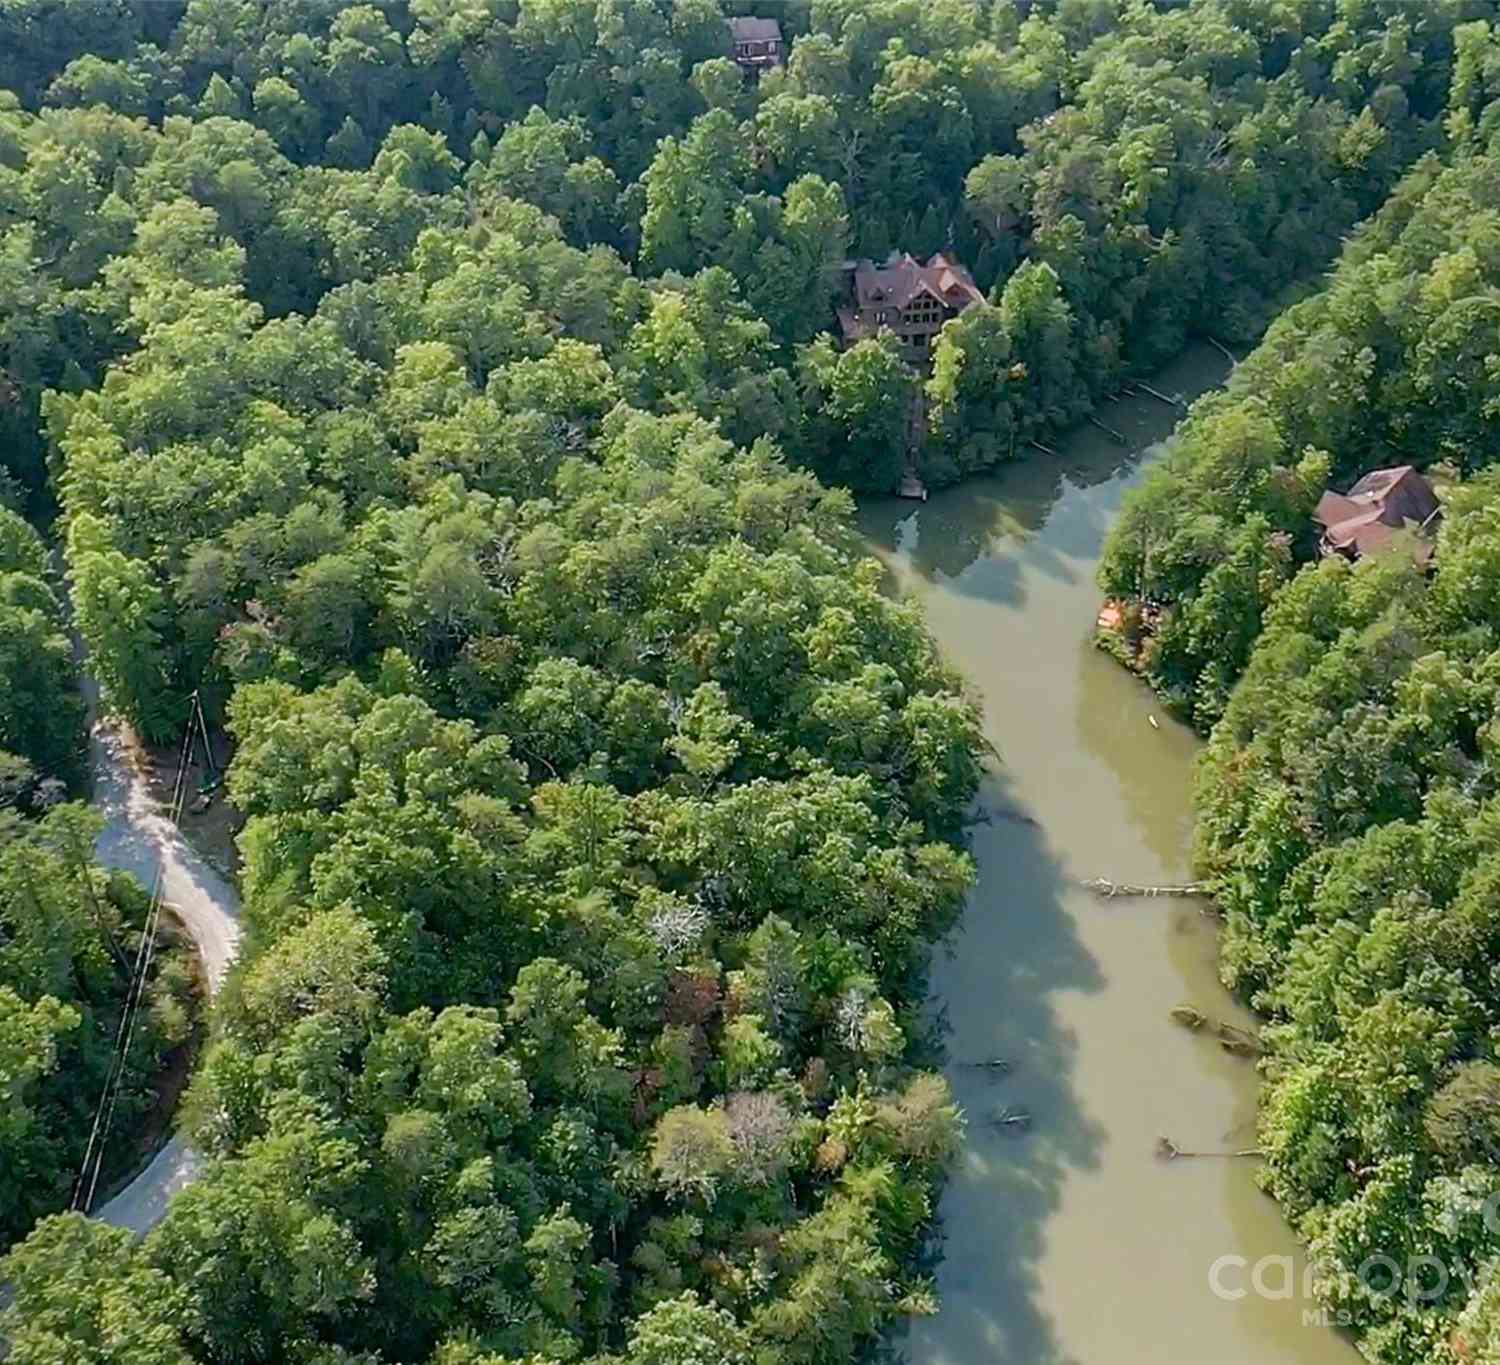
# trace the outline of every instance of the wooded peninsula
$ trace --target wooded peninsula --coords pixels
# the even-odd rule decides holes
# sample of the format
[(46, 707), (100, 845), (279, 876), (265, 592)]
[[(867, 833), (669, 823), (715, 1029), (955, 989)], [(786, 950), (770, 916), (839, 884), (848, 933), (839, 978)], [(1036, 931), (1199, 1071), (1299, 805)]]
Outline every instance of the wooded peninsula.
[[(1110, 530), (1100, 572), (1102, 641), (1201, 734), (1194, 879), (1222, 917), (1221, 976), (1261, 1017), (1260, 1177), (1318, 1266), (1317, 1295), (1381, 1365), (1500, 1365), (1500, 12), (1494, 0), (311, 0), (0, 0), (0, 1286), (0, 1331), (15, 1365), (840, 1365), (866, 1356), (905, 1317), (935, 1313), (936, 1201), (965, 1134), (927, 984), (933, 948), (960, 921), (975, 874), (965, 831), (990, 754), (982, 706), (856, 533), (854, 495), (919, 497), (1006, 464), (1052, 461), (1061, 435), (1154, 375), (1196, 338), (1239, 357), (1226, 384), (1195, 403)], [(221, 986), (167, 893), (100, 852), (102, 736), (167, 774), (169, 814), (213, 806), (229, 827), (244, 940)], [(202, 1163), (146, 1231), (90, 1218), (175, 1127)], [(1364, 1273), (1374, 1257), (1445, 1267), (1441, 1293), (1385, 1292)]]

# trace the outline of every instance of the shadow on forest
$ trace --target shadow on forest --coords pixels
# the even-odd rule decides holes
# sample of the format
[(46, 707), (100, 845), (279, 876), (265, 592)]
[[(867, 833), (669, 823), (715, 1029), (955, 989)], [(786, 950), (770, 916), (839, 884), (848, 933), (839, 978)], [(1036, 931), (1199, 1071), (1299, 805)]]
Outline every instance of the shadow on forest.
[[(1069, 888), (1042, 832), (1016, 804), (1002, 773), (987, 778), (979, 799), (993, 820), (976, 828), (972, 843), (981, 873), (960, 932), (941, 949), (933, 980), (947, 1016), (947, 1073), (968, 1120), (966, 1141), (942, 1201), (937, 1249), (941, 1313), (889, 1342), (889, 1359), (917, 1365), (980, 1365), (984, 1362), (1013, 1362), (1017, 1365), (1069, 1365), (1043, 1302), (1039, 1270), (1048, 1223), (1070, 1172), (1097, 1166), (1104, 1135), (1074, 1087), (1077, 1042), (1055, 1000), (1060, 992), (1098, 991), (1105, 984), (1101, 967), (1080, 942), (1063, 901)], [(1007, 1107), (1029, 1111), (1032, 1125), (1024, 1134), (993, 1125), (994, 1117)], [(971, 1065), (997, 1056), (1012, 1063), (1004, 1076)], [(975, 1217), (975, 1201), (983, 1202), (985, 1214)]]

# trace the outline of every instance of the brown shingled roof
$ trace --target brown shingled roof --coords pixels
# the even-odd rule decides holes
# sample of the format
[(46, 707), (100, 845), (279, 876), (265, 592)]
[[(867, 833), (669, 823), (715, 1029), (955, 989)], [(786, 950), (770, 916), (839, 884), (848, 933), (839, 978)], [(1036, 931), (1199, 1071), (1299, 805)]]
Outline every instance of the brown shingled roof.
[(1440, 505), (1427, 480), (1410, 465), (1372, 471), (1364, 476), (1345, 495), (1326, 491), (1314, 512), (1314, 521), (1323, 528), (1323, 541), (1329, 549), (1359, 555), (1370, 554), (1385, 546), (1396, 532), (1411, 525), (1420, 528), (1430, 522)]
[(960, 309), (984, 299), (967, 270), (940, 253), (934, 254), (925, 265), (908, 254), (894, 254), (879, 267), (869, 262), (861, 262), (854, 271), (854, 292), (859, 309), (878, 305), (901, 309), (918, 293), (926, 290), (953, 308)]

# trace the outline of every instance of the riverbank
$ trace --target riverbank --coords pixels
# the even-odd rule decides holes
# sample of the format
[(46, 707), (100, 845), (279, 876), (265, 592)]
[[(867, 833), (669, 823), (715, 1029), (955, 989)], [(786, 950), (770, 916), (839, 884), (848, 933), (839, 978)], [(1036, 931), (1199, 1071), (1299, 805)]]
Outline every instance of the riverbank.
[[(962, 926), (934, 961), (932, 988), (948, 1024), (949, 1078), (969, 1117), (969, 1136), (941, 1204), (943, 1258), (936, 1275), (942, 1311), (914, 1327), (904, 1347), (911, 1365), (1162, 1365), (1233, 1365), (1273, 1360), (1294, 1365), (1345, 1365), (1356, 1357), (1341, 1338), (1302, 1319), (1317, 1306), (1299, 1294), (1271, 1300), (1248, 1291), (1250, 1268), (1267, 1257), (1301, 1258), (1276, 1206), (1255, 1189), (1253, 1162), (1160, 1162), (1154, 1148), (1163, 1133), (1191, 1150), (1252, 1147), (1257, 1086), (1253, 1064), (1170, 1022), (1169, 1009), (1187, 1000), (1235, 1024), (1253, 1023), (1217, 984), (1215, 924), (1188, 901), (1103, 904), (1080, 884), (1093, 876), (1150, 884), (1187, 881), (1194, 735), (1168, 718), (1152, 695), (1093, 644), (1098, 550), (1118, 504), (1178, 415), (1146, 396), (1111, 405), (1108, 422), (1127, 437), (1127, 449), (1087, 426), (1059, 445), (1056, 459), (1039, 457), (912, 504), (883, 500), (863, 507), (860, 522), (898, 587), (922, 599), (930, 629), (985, 703), (986, 731), (1003, 759), (985, 785), (984, 806), (1023, 815), (977, 827), (972, 841), (980, 877)], [(1153, 386), (1190, 397), (1219, 383), (1229, 362), (1205, 345), (1180, 358)], [(1008, 1107), (1033, 1115), (1024, 1136), (985, 1121)], [(991, 1056), (1014, 1063), (1005, 1076), (964, 1064)], [(1222, 1293), (1209, 1284), (1217, 1263)]]

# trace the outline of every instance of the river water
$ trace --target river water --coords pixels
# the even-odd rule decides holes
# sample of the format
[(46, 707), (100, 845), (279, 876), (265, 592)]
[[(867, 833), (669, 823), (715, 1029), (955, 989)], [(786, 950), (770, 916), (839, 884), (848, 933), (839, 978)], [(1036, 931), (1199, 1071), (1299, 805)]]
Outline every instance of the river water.
[[(1274, 1203), (1255, 1189), (1253, 1160), (1157, 1160), (1153, 1146), (1165, 1134), (1185, 1150), (1252, 1148), (1257, 1080), (1253, 1065), (1168, 1021), (1170, 1007), (1188, 1001), (1214, 1016), (1249, 1023), (1216, 981), (1214, 923), (1184, 900), (1099, 901), (1076, 884), (1089, 876), (1153, 884), (1186, 878), (1191, 831), (1190, 784), (1196, 738), (1163, 715), (1148, 690), (1091, 645), (1096, 563), (1109, 521), (1175, 421), (1169, 406), (1145, 397), (1105, 406), (1100, 415), (1129, 438), (1125, 449), (1087, 426), (1046, 455), (915, 503), (884, 499), (861, 508), (861, 529), (892, 571), (893, 587), (921, 598), (932, 633), (984, 703), (986, 730), (1001, 758), (980, 799), (995, 819), (973, 831), (979, 878), (961, 927), (935, 957), (932, 987), (948, 1023), (949, 1078), (970, 1122), (965, 1147), (941, 1203), (940, 1314), (917, 1323), (899, 1346), (910, 1365), (1343, 1365), (1359, 1359), (1342, 1337), (1303, 1318), (1317, 1309), (1300, 1284), (1304, 1262)], [(1190, 398), (1223, 380), (1227, 362), (1207, 347), (1189, 352), (1153, 384)], [(1025, 1134), (986, 1122), (1008, 1106), (1031, 1113)], [(1006, 1076), (964, 1065), (995, 1056), (1013, 1062)], [(1223, 1257), (1218, 1277), (1223, 1297), (1211, 1289), (1210, 1268)]]

